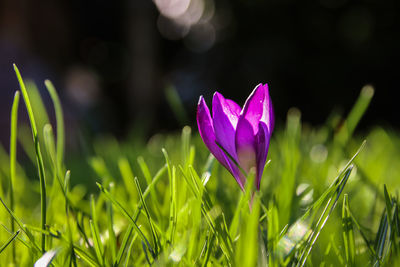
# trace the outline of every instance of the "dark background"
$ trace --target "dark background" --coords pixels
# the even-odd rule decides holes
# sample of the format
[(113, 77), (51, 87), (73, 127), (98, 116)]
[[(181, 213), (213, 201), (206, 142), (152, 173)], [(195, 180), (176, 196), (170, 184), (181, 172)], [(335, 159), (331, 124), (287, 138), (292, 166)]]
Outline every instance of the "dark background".
[(38, 85), (44, 98), (48, 100), (43, 84), (45, 78), (51, 79), (60, 93), (68, 121), (82, 123), (92, 133), (110, 132), (123, 138), (130, 130), (141, 128), (148, 134), (176, 129), (182, 126), (173, 114), (165, 96), (165, 87), (175, 87), (187, 111), (188, 124), (194, 125), (196, 103), (202, 93), (210, 104), (212, 93), (217, 90), (242, 105), (255, 85), (261, 82), (269, 84), (278, 122), (284, 122), (289, 107), (296, 106), (302, 111), (303, 120), (316, 125), (322, 124), (332, 111), (338, 108), (347, 114), (364, 84), (372, 84), (376, 89), (372, 104), (362, 122), (361, 129), (380, 123), (398, 128), (398, 73), (400, 39), (399, 32), (399, 0), (366, 0), (362, 1), (338, 0), (305, 1), (275, 0), (192, 0), (56, 1), (1, 0), (0, 5), (0, 110), (1, 142), (7, 142), (9, 134), (9, 117), (13, 94), (18, 87), (12, 65), (15, 61), (24, 77), (33, 79)]

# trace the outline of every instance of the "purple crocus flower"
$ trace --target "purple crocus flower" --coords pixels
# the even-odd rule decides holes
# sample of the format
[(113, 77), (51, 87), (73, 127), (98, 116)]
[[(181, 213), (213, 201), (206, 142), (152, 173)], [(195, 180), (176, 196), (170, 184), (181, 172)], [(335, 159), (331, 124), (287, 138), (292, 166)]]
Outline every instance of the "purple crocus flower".
[(200, 134), (206, 146), (215, 157), (235, 178), (243, 191), (246, 181), (246, 176), (243, 172), (247, 173), (253, 168), (255, 168), (256, 179), (255, 181), (257, 190), (260, 190), (260, 182), (266, 161), (270, 139), (274, 126), (274, 116), (272, 104), (269, 94), (268, 85), (259, 84), (253, 91), (245, 102), (243, 109), (233, 101), (225, 98), (219, 93), (215, 92), (212, 103), (212, 117), (202, 95), (199, 99), (197, 113), (197, 122)]

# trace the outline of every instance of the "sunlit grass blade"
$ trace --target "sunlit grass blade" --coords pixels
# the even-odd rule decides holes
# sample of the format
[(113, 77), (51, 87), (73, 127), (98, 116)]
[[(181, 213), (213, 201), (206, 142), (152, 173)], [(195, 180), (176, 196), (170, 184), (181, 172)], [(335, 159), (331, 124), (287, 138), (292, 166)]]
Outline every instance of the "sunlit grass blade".
[(36, 244), (33, 236), (30, 232), (25, 226), (21, 220), (12, 212), (4, 202), (2, 198), (0, 198), (0, 202), (1, 202), (8, 212), (13, 218), (23, 232), (25, 233), (29, 240), (32, 248), (33, 248), (37, 251), (36, 252), (42, 251), (41, 250), (37, 244)]
[(89, 222), (92, 234), (94, 246), (95, 252), (96, 252), (97, 260), (100, 264), (100, 265), (104, 265), (103, 255), (101, 241), (100, 236), (92, 220), (89, 221)]
[(338, 140), (344, 145), (352, 135), (355, 129), (369, 105), (371, 101), (374, 94), (374, 88), (370, 85), (365, 85), (362, 89), (358, 98), (342, 127), (337, 135)]
[(125, 263), (125, 267), (128, 267), (129, 266), (129, 262), (132, 249), (133, 244), (135, 241), (137, 235), (135, 232), (135, 234), (131, 241), (127, 250), (127, 253)]
[[(278, 265), (280, 261), (278, 257), (282, 256), (277, 252), (277, 250), (281, 234), (279, 234), (279, 217), (277, 208), (274, 202), (272, 201), (271, 201), (266, 212), (267, 216), (267, 236), (268, 244), (267, 242), (268, 256), (268, 265), (272, 267), (273, 266), (278, 266)], [(289, 252), (287, 250), (286, 254)], [(286, 229), (287, 227), (283, 228)], [(286, 230), (281, 230), (284, 231)]]
[(100, 266), (95, 259), (93, 259), (90, 255), (86, 253), (86, 251), (76, 246), (74, 246), (74, 250), (77, 255), (85, 262), (90, 266), (93, 267), (98, 267)]
[(251, 211), (247, 211), (248, 214), (245, 215), (244, 218), (245, 223), (241, 224), (241, 228), (240, 235), (234, 254), (235, 254), (235, 264), (238, 266), (256, 266), (258, 257), (258, 250), (259, 252), (258, 243), (259, 220), (260, 208), (260, 201), (257, 195), (253, 196)]
[(146, 189), (143, 194), (143, 197), (145, 200), (148, 195), (153, 189), (158, 182), (163, 176), (167, 169), (167, 165), (163, 165), (165, 166), (162, 166), (153, 178), (151, 183), (146, 187)]
[(348, 266), (354, 266), (355, 264), (355, 257), (356, 259), (355, 250), (355, 244), (353, 227), (352, 220), (349, 210), (348, 195), (344, 194), (343, 200), (342, 213), (342, 219), (343, 235), (344, 245), (346, 260)]
[(374, 248), (376, 252), (375, 264), (381, 265), (385, 252), (388, 248), (389, 243), (390, 239), (388, 235), (388, 217), (386, 211), (382, 213), (382, 214), (378, 231), (376, 235)]
[[(43, 128), (43, 132), (45, 147), (46, 150), (52, 166), (54, 175), (54, 178), (59, 177), (57, 173), (56, 152), (54, 138), (52, 127), (50, 124), (46, 124)], [(59, 182), (62, 189), (62, 182), (59, 178)], [(54, 180), (53, 183), (55, 182)]]
[(9, 246), (7, 245), (10, 245), (19, 234), (20, 232), (20, 230), (18, 230), (0, 247), (0, 256), (4, 249), (5, 249)]
[(375, 250), (374, 249), (371, 245), (371, 243), (368, 239), (366, 234), (364, 233), (365, 227), (362, 227), (355, 217), (354, 216), (350, 209), (350, 207), (348, 207), (348, 211), (350, 216), (351, 216), (352, 221), (356, 227), (359, 232), (369, 251), (371, 256), (375, 258), (376, 256)]
[(241, 222), (246, 221), (243, 217), (243, 213), (247, 210), (250, 204), (251, 206), (251, 192), (253, 192), (253, 184), (254, 176), (252, 173), (248, 178), (246, 185), (245, 193), (240, 195), (238, 203), (236, 207), (234, 215), (230, 225), (229, 230), (230, 238), (235, 241), (238, 236), (239, 232), (239, 227)]
[(169, 176), (170, 200), (170, 205), (169, 220), (169, 224), (167, 240), (172, 244), (174, 243), (174, 240), (173, 240), (175, 232), (177, 220), (177, 212), (176, 208), (177, 204), (176, 197), (176, 169), (174, 165), (172, 168), (172, 173), (170, 178)]
[(191, 133), (191, 129), (189, 126), (185, 126), (184, 128), (183, 126), (181, 137), (181, 152), (182, 164), (185, 168), (186, 169), (190, 163), (189, 164), (190, 156), (190, 147)]
[(65, 130), (64, 129), (64, 118), (63, 111), (61, 105), (61, 103), (56, 90), (50, 80), (45, 80), (45, 85), (52, 99), (55, 111), (57, 128), (57, 162), (58, 168), (62, 173), (62, 165), (64, 154), (65, 139), (64, 134)]
[(104, 261), (103, 257), (104, 255), (104, 250), (102, 242), (100, 235), (98, 224), (98, 221), (96, 209), (95, 200), (93, 195), (91, 195), (90, 199), (91, 209), (91, 213), (92, 219), (89, 221), (92, 235), (93, 239), (94, 246), (98, 261), (99, 261), (100, 265), (104, 265)]
[(132, 224), (130, 224), (125, 233), (116, 257), (114, 264), (115, 267), (119, 266), (119, 265), (126, 250), (131, 236), (132, 236), (133, 230), (134, 228)]
[[(140, 167), (147, 184), (148, 185), (150, 185), (152, 181), (152, 177), (149, 169), (143, 157), (138, 157), (137, 161)], [(151, 196), (152, 200), (151, 202), (152, 204), (151, 206), (156, 214), (159, 214), (159, 206), (158, 204), (157, 191), (155, 187), (154, 189), (150, 191)]]
[(145, 201), (144, 200), (143, 196), (138, 179), (135, 177), (134, 181), (138, 191), (138, 194), (139, 196), (147, 218), (148, 222), (150, 226), (150, 229), (153, 240), (154, 248), (154, 253), (153, 257), (157, 257), (157, 256), (159, 252), (159, 248), (160, 244), (157, 233), (155, 231), (153, 223), (148, 209)]
[[(31, 104), (25, 85), (18, 69), (14, 63), (14, 69), (16, 73), (20, 86), (21, 90), (25, 103), (28, 112), (28, 116), (30, 121), (35, 149), (36, 157), (37, 161), (40, 184), (41, 210), (41, 225), (43, 230), (47, 229), (46, 228), (46, 184), (45, 173), (42, 154), (41, 154), (35, 118)], [(41, 249), (44, 253), (46, 249), (46, 240), (45, 235), (42, 235)]]
[[(20, 92), (16, 90), (14, 97), (11, 114), (10, 149), (10, 173), (9, 190), (10, 208), (13, 212), (15, 209), (15, 205), (14, 190), (13, 186), (15, 182), (16, 178), (16, 172), (17, 150), (17, 135), (18, 113), (18, 109), (20, 96)], [(13, 232), (15, 232), (15, 225), (14, 220), (10, 214), (11, 230)], [(16, 259), (15, 246), (13, 243), (12, 248), (12, 259), (14, 263)]]
[[(25, 84), (34, 115), (35, 116), (36, 126), (38, 129), (42, 129), (44, 125), (50, 123), (49, 116), (48, 116), (46, 108), (41, 95), (37, 86), (34, 82), (33, 80), (27, 79), (26, 78)], [(41, 132), (37, 132), (41, 141), (42, 135), (41, 137)]]
[[(111, 258), (111, 262), (115, 262), (116, 261), (117, 247), (117, 240), (114, 229), (114, 214), (113, 207), (111, 201), (107, 201), (106, 205), (107, 217), (107, 224), (109, 239), (109, 243)], [(114, 185), (112, 182), (110, 185), (110, 192), (113, 193), (114, 189)]]
[(385, 210), (382, 215), (378, 231), (376, 236), (375, 243), (375, 248), (376, 254), (375, 263), (378, 264), (384, 263), (387, 259), (387, 257), (390, 253), (391, 250), (396, 251), (397, 247), (395, 235), (396, 235), (396, 230), (393, 228), (396, 227), (395, 220), (397, 214), (393, 212), (397, 210), (397, 204), (395, 200), (391, 198), (387, 190), (386, 185), (384, 185)]
[(35, 232), (44, 234), (49, 237), (53, 237), (57, 239), (63, 239), (64, 237), (61, 233), (61, 232), (56, 229), (49, 227), (47, 228), (49, 229), (44, 230), (39, 227), (32, 225), (25, 224), (25, 229), (29, 229), (31, 232)]
[(122, 157), (118, 161), (118, 165), (121, 176), (127, 192), (131, 200), (135, 202), (138, 200), (135, 187), (134, 182), (132, 178), (134, 177), (132, 170), (127, 159)]
[(215, 240), (215, 236), (214, 234), (210, 234), (207, 239), (207, 243), (205, 249), (205, 255), (204, 260), (202, 264), (202, 267), (204, 267), (208, 266), (208, 261), (209, 263), (210, 258), (214, 245)]

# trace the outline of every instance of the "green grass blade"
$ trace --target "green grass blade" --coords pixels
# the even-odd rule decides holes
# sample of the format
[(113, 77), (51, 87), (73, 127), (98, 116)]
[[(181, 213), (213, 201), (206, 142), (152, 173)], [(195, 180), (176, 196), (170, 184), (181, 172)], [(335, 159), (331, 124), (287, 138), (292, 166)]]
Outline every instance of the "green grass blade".
[(171, 175), (169, 184), (170, 186), (170, 203), (169, 222), (168, 235), (167, 239), (172, 245), (174, 242), (174, 238), (177, 220), (177, 212), (176, 187), (176, 169), (174, 165), (172, 168), (172, 175)]
[(98, 220), (97, 216), (95, 200), (93, 195), (91, 195), (90, 199), (91, 209), (91, 213), (92, 219), (89, 221), (92, 235), (94, 242), (94, 246), (98, 261), (99, 261), (100, 265), (104, 265), (104, 260), (103, 256), (104, 250), (100, 235), (98, 224)]
[(124, 235), (123, 239), (121, 244), (117, 255), (114, 264), (115, 267), (119, 266), (120, 263), (122, 259), (124, 253), (128, 245), (128, 242), (132, 234), (134, 227), (132, 224), (130, 224)]
[(343, 144), (345, 144), (353, 134), (355, 129), (368, 107), (371, 101), (374, 94), (374, 88), (370, 85), (365, 85), (362, 89), (358, 98), (337, 136), (338, 140)]
[[(46, 124), (43, 129), (43, 134), (44, 138), (45, 148), (49, 157), (53, 170), (55, 178), (56, 177), (58, 177), (57, 172), (56, 154), (54, 138), (52, 127), (50, 124)], [(59, 179), (59, 181), (62, 186), (62, 183)]]
[(147, 218), (148, 222), (150, 226), (150, 229), (153, 240), (154, 247), (154, 251), (155, 255), (152, 256), (158, 257), (157, 256), (159, 252), (159, 248), (160, 244), (157, 233), (155, 231), (153, 223), (147, 206), (145, 201), (144, 200), (143, 196), (138, 179), (135, 177), (134, 181), (138, 191), (139, 196)]
[(260, 215), (260, 202), (259, 198), (256, 194), (253, 198), (253, 202), (252, 204), (251, 211), (247, 211), (244, 221), (246, 222), (241, 225), (240, 237), (236, 246), (235, 255), (235, 260), (236, 266), (256, 266), (257, 263), (258, 245), (259, 215)]
[(37, 244), (36, 244), (33, 236), (30, 232), (25, 226), (22, 222), (8, 207), (4, 202), (2, 198), (0, 196), (0, 201), (6, 209), (8, 212), (13, 218), (20, 228), (26, 235), (30, 241), (32, 245), (32, 246), (37, 252), (41, 251), (41, 250)]
[(90, 266), (93, 267), (98, 267), (100, 266), (95, 259), (93, 259), (90, 255), (86, 253), (86, 251), (76, 246), (74, 246), (74, 250), (77, 255), (85, 262)]
[[(34, 250), (30, 244), (24, 239), (21, 238), (21, 236), (17, 236), (17, 240), (21, 242), (25, 247), (31, 250)], [(16, 233), (11, 232), (5, 225), (1, 224), (1, 225), (10, 235), (14, 235)], [(39, 247), (36, 248), (38, 248), (37, 251), (38, 252), (40, 251)]]
[[(114, 213), (113, 209), (112, 204), (109, 200), (106, 204), (107, 215), (108, 219), (107, 222), (109, 238), (109, 243), (111, 254), (111, 262), (115, 262), (116, 258), (117, 250), (117, 241), (114, 229)], [(110, 184), (110, 190), (112, 194), (114, 187), (114, 184)]]
[(382, 214), (379, 227), (376, 236), (375, 247), (376, 255), (375, 264), (379, 264), (381, 263), (385, 253), (385, 249), (387, 248), (387, 242), (390, 242), (388, 236), (388, 217), (386, 211), (382, 213)]
[[(25, 84), (30, 101), (34, 116), (35, 116), (35, 120), (37, 129), (42, 129), (44, 125), (50, 123), (46, 108), (38, 88), (35, 83), (31, 80), (27, 79), (25, 83)], [(42, 135), (39, 131), (38, 134), (41, 141), (41, 139)]]
[(100, 236), (98, 232), (98, 230), (96, 230), (96, 226), (94, 225), (93, 220), (90, 220), (89, 222), (92, 235), (93, 239), (94, 247), (96, 253), (97, 259), (97, 260), (100, 264), (102, 267), (104, 264), (104, 262), (102, 248)]
[(0, 256), (1, 254), (14, 239), (19, 235), (20, 231), (21, 230), (18, 230), (0, 247)]
[(153, 178), (152, 181), (147, 187), (143, 194), (143, 197), (145, 200), (148, 195), (153, 189), (158, 182), (163, 176), (168, 168), (166, 163), (164, 166), (159, 169), (159, 170)]
[[(16, 178), (16, 173), (17, 151), (17, 133), (18, 113), (18, 109), (20, 96), (20, 92), (16, 90), (14, 97), (11, 114), (10, 150), (10, 178), (9, 185), (10, 208), (13, 212), (15, 209), (14, 188), (13, 188)], [(15, 244), (12, 244), (12, 257), (14, 264), (16, 259)], [(11, 227), (11, 231), (15, 233), (15, 225), (14, 220), (10, 214)]]
[(348, 200), (348, 195), (344, 193), (342, 212), (342, 218), (343, 236), (345, 252), (346, 260), (348, 266), (355, 266), (355, 257), (356, 259), (355, 250), (355, 244), (353, 227), (352, 220), (351, 216), (350, 216)]
[(132, 178), (134, 177), (132, 170), (127, 159), (123, 157), (118, 160), (118, 165), (124, 185), (129, 196), (132, 201), (135, 202), (138, 200), (136, 193), (136, 188), (135, 190), (134, 182)]
[[(40, 183), (41, 208), (41, 225), (43, 230), (47, 229), (46, 228), (46, 184), (45, 173), (42, 155), (40, 151), (40, 147), (38, 138), (38, 134), (34, 115), (29, 97), (24, 83), (20, 73), (18, 69), (14, 63), (14, 69), (16, 73), (20, 86), (21, 90), (25, 103), (28, 112), (28, 116), (30, 121), (34, 143), (39, 175)], [(42, 235), (42, 239), (41, 246), (42, 253), (44, 253), (46, 249), (46, 240), (45, 235)]]
[(202, 262), (202, 267), (207, 267), (210, 259), (211, 254), (213, 250), (215, 239), (215, 235), (213, 234), (211, 234), (211, 238), (209, 235), (208, 237), (206, 247), (205, 257), (203, 263)]
[(134, 237), (133, 237), (127, 250), (126, 260), (125, 263), (125, 267), (129, 267), (129, 266), (128, 263), (129, 265), (130, 256), (132, 249), (133, 244), (136, 238), (137, 234), (135, 233)]
[[(152, 177), (149, 169), (148, 166), (143, 158), (144, 157), (138, 157), (137, 160), (147, 184), (148, 185), (150, 185), (152, 181)], [(156, 214), (159, 214), (159, 206), (158, 204), (157, 191), (155, 187), (154, 189), (150, 191), (151, 197), (153, 201), (151, 201), (151, 206)]]
[(64, 154), (65, 139), (64, 134), (65, 133), (64, 126), (64, 118), (63, 111), (61, 105), (61, 103), (56, 90), (51, 81), (47, 80), (45, 80), (45, 85), (51, 97), (54, 106), (56, 118), (57, 130), (57, 162), (58, 168), (61, 172), (62, 170), (62, 165)]

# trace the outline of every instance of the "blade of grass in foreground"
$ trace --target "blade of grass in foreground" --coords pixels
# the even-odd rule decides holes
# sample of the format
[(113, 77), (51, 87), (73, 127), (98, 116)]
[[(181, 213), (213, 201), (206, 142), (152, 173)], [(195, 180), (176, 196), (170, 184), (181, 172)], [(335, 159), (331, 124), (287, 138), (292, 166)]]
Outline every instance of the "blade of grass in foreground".
[[(151, 184), (152, 178), (148, 166), (143, 158), (141, 156), (137, 158), (137, 161), (140, 167), (147, 184), (147, 185)], [(150, 191), (150, 192), (152, 200), (150, 203), (151, 206), (156, 215), (160, 216), (159, 205), (158, 206), (157, 194), (157, 190), (154, 190), (157, 188), (153, 188), (155, 189)]]
[(397, 248), (397, 243), (395, 238), (397, 225), (395, 221), (397, 213), (397, 202), (395, 198), (391, 198), (387, 190), (386, 185), (384, 185), (385, 210), (382, 215), (378, 231), (376, 236), (375, 243), (375, 249), (376, 253), (375, 258), (375, 264), (384, 264), (388, 260), (388, 256), (392, 250), (395, 255)]
[(50, 80), (45, 80), (45, 85), (50, 95), (53, 102), (54, 107), (56, 116), (57, 132), (57, 164), (58, 170), (62, 172), (62, 166), (64, 151), (64, 145), (65, 141), (64, 132), (64, 118), (60, 100), (54, 86), (53, 85)]
[(94, 225), (93, 220), (90, 220), (89, 222), (92, 235), (93, 239), (95, 252), (96, 252), (97, 260), (100, 264), (100, 265), (104, 265), (104, 264), (101, 242), (100, 236), (97, 230), (96, 231), (96, 226)]
[(128, 245), (128, 242), (132, 234), (133, 230), (133, 226), (134, 225), (130, 224), (124, 236), (119, 250), (115, 260), (114, 265), (115, 267), (119, 266), (120, 263), (122, 259), (124, 253)]
[(20, 230), (19, 230), (13, 234), (0, 248), (0, 254), (2, 253), (5, 248), (7, 248), (8, 245), (17, 237), (20, 232)]
[(92, 236), (94, 240), (94, 246), (97, 258), (100, 264), (100, 265), (104, 265), (103, 253), (104, 251), (99, 232), (98, 223), (97, 213), (96, 210), (94, 197), (92, 194), (90, 198), (91, 213), (92, 219), (89, 221), (91, 230)]
[(256, 266), (257, 261), (258, 257), (258, 233), (259, 229), (260, 207), (260, 199), (256, 192), (253, 196), (253, 189), (255, 173), (251, 173), (249, 176), (247, 181), (244, 199), (245, 199), (245, 203), (249, 203), (249, 205), (244, 205), (242, 208), (241, 214), (243, 222), (240, 226), (239, 238), (236, 244), (235, 255), (235, 266)]
[(174, 236), (176, 227), (177, 219), (177, 212), (176, 208), (177, 204), (176, 197), (176, 169), (174, 165), (172, 168), (172, 175), (173, 176), (169, 177), (170, 183), (169, 181), (170, 187), (170, 205), (169, 220), (168, 237), (168, 241), (172, 244), (174, 244)]
[[(11, 122), (10, 145), (10, 184), (9, 188), (10, 206), (11, 211), (14, 211), (15, 200), (14, 199), (14, 190), (13, 185), (15, 181), (16, 177), (16, 169), (17, 147), (17, 131), (18, 113), (18, 109), (20, 96), (20, 92), (16, 90), (14, 97), (11, 114)], [(15, 245), (13, 242), (12, 249), (12, 260), (15, 264), (16, 256)], [(15, 225), (13, 217), (10, 214), (11, 227), (11, 231), (15, 233)]]
[(159, 252), (159, 241), (157, 233), (155, 231), (153, 223), (148, 209), (145, 201), (144, 200), (143, 196), (139, 183), (138, 179), (135, 177), (134, 181), (137, 188), (140, 199), (150, 226), (150, 230), (153, 238), (154, 247), (154, 251), (156, 258)]
[(85, 262), (91, 266), (94, 267), (99, 267), (98, 263), (82, 249), (76, 246), (74, 246), (74, 250), (77, 255)]
[(41, 251), (39, 247), (35, 242), (34, 238), (32, 234), (25, 226), (23, 222), (12, 212), (4, 202), (0, 196), (0, 201), (9, 213), (13, 218), (22, 231), (26, 234), (32, 245), (28, 247), (30, 247), (34, 248), (36, 251), (37, 252)]
[(355, 264), (355, 244), (353, 227), (352, 220), (351, 216), (350, 216), (348, 200), (348, 195), (344, 194), (342, 210), (342, 218), (343, 236), (345, 251), (346, 261), (348, 266), (354, 266)]
[[(107, 218), (107, 225), (109, 236), (109, 243), (111, 254), (111, 261), (115, 263), (117, 251), (117, 241), (114, 229), (114, 212), (113, 207), (111, 201), (107, 201), (106, 204)], [(113, 195), (114, 191), (114, 184), (110, 182), (109, 188), (110, 186), (110, 191)]]
[[(38, 136), (34, 114), (32, 108), (26, 88), (20, 73), (16, 65), (14, 63), (14, 69), (16, 73), (20, 86), (21, 90), (25, 103), (28, 112), (28, 116), (30, 121), (35, 150), (38, 168), (40, 183), (41, 208), (41, 225), (43, 230), (47, 229), (46, 228), (46, 190), (45, 173), (42, 154), (41, 154)], [(41, 247), (42, 253), (44, 253), (46, 249), (46, 238), (44, 234), (42, 234), (42, 238)]]

